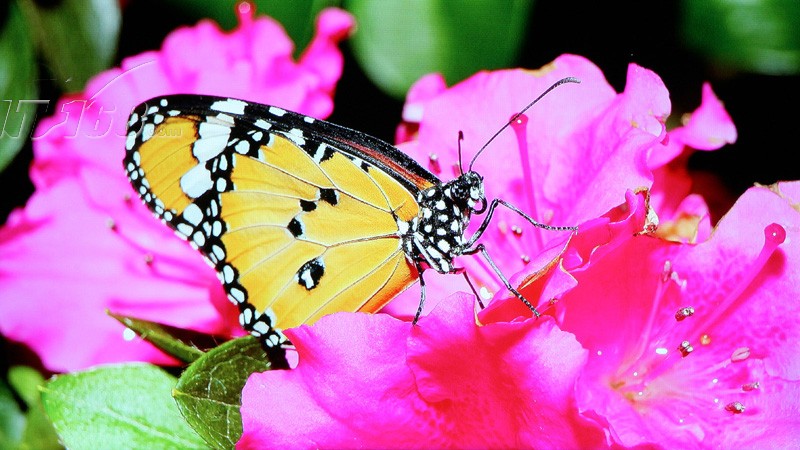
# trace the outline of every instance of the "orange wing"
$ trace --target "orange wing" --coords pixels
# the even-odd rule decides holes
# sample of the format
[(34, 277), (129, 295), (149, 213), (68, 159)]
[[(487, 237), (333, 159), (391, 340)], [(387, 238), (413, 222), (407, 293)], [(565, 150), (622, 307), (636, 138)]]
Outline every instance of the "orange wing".
[(201, 251), (215, 268), (231, 300), (240, 306), (242, 325), (272, 347), (286, 341), (280, 330), (315, 321), (322, 316), (337, 311), (376, 311), (419, 278), (412, 259), (403, 251), (402, 234), (419, 211), (415, 194), (439, 180), (387, 143), (348, 129), (272, 107), (223, 98), (173, 95), (138, 106), (131, 115), (125, 164), (129, 178), (150, 210)]

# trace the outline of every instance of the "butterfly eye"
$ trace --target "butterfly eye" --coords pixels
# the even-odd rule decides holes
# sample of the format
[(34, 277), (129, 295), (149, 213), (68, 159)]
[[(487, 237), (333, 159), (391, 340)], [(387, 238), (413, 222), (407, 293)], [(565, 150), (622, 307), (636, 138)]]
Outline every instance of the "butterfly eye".
[(457, 202), (464, 202), (466, 203), (469, 199), (469, 186), (465, 183), (457, 182), (452, 185), (452, 198)]

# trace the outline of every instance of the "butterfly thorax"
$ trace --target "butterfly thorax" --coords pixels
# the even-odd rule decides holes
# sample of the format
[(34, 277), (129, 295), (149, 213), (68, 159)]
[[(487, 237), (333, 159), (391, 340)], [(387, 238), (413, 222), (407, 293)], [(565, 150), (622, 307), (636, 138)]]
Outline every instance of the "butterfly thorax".
[(475, 212), (481, 213), (485, 205), (483, 179), (477, 173), (470, 171), (447, 183), (433, 186), (418, 193), (417, 200), (419, 207), (419, 215), (412, 222), (403, 239), (407, 255), (418, 255), (433, 269), (440, 273), (448, 273), (453, 271), (452, 260), (464, 252), (467, 241), (463, 235), (469, 223), (471, 214)]

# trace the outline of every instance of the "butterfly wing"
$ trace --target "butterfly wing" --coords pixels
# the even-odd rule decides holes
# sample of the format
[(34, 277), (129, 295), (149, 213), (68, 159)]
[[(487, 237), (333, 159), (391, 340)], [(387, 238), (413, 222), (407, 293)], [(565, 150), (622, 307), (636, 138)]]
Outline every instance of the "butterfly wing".
[(403, 251), (402, 234), (420, 210), (415, 198), (419, 191), (438, 183), (438, 179), (389, 144), (359, 132), (277, 108), (230, 99), (189, 95), (157, 98), (135, 108), (130, 117), (124, 164), (133, 186), (150, 209), (181, 236), (201, 251), (217, 272), (230, 299), (239, 306), (242, 325), (273, 347), (286, 340), (279, 330), (316, 321), (321, 316), (337, 311), (376, 311), (417, 279), (418, 273)]

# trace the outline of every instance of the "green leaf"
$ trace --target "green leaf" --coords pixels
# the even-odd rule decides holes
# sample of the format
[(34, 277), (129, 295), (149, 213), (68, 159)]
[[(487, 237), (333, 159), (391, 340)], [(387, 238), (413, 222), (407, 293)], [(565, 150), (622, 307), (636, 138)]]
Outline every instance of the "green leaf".
[(0, 448), (33, 449), (39, 450), (62, 449), (55, 431), (52, 424), (46, 415), (41, 402), (40, 389), (44, 383), (44, 379), (38, 371), (30, 367), (24, 366), (15, 366), (10, 368), (8, 374), (9, 384), (25, 404), (27, 411), (23, 419), (23, 430), (14, 446), (6, 446), (0, 445)]
[[(293, 1), (255, 0), (250, 2), (255, 6), (255, 16), (266, 15), (271, 17), (281, 23), (287, 33), (295, 44), (295, 55), (299, 55), (313, 37), (315, 19), (320, 11), (326, 7), (338, 5), (340, 0), (315, 0)], [(195, 0), (165, 0), (163, 2), (181, 10), (195, 20), (202, 18), (210, 18), (217, 22), (223, 29), (233, 29), (238, 23), (236, 7), (242, 0), (216, 0), (212, 2), (199, 2)]]
[(241, 392), (250, 374), (254, 372), (262, 372), (270, 369), (270, 365), (261, 344), (253, 337), (248, 336), (230, 341), (210, 351), (187, 369), (180, 378), (174, 392), (174, 396), (182, 413), (191, 426), (214, 448), (232, 448), (241, 436), (242, 428), (240, 411), (241, 399)]
[[(200, 334), (153, 322), (124, 316), (108, 312), (110, 316), (116, 319), (145, 340), (149, 341), (159, 349), (181, 361), (186, 363), (190, 363), (194, 361), (205, 353), (196, 346), (186, 342), (178, 336), (183, 335), (190, 339), (190, 336), (200, 338)], [(202, 335), (205, 341), (209, 340), (208, 335)]]
[(54, 6), (41, 6), (32, 0), (19, 0), (29, 24), (36, 36), (38, 45), (46, 60), (48, 67), (64, 90), (71, 92), (81, 91), (90, 77), (109, 67), (112, 63), (116, 54), (118, 40), (121, 23), (121, 14), (118, 0), (61, 0)]
[(796, 0), (756, 0), (752, 1), (730, 0), (683, 0), (682, 5), (682, 33), (687, 45), (702, 54), (718, 67), (743, 71), (775, 75), (800, 74), (800, 3)]
[(155, 366), (144, 364), (127, 364), (100, 367), (82, 372), (57, 376), (48, 382), (42, 393), (45, 408), (66, 447), (73, 449), (106, 449), (129, 448), (156, 449), (192, 449), (207, 448), (203, 442), (181, 416), (170, 394), (177, 380)]
[(420, 76), (433, 72), (441, 72), (449, 83), (455, 83), (480, 70), (501, 68), (513, 65), (525, 36), (525, 31), (533, 1), (528, 0), (386, 0), (378, 2), (367, 0), (345, 0), (345, 8), (356, 16), (358, 27), (350, 42), (356, 59), (372, 81), (389, 94), (401, 98)]
[(0, 448), (6, 449), (17, 448), (22, 438), (25, 425), (25, 417), (13, 395), (12, 391), (8, 385), (4, 381), (0, 379)]
[(44, 383), (44, 378), (37, 370), (27, 366), (14, 366), (9, 369), (8, 375), (9, 383), (20, 398), (25, 402), (28, 407), (38, 404), (40, 401), (40, 393), (39, 389)]
[(0, 107), (0, 156), (0, 172), (4, 169), (28, 140), (30, 130), (33, 125), (36, 113), (38, 92), (37, 78), (38, 78), (34, 47), (26, 30), (26, 26), (21, 12), (16, 3), (10, 3), (9, 8), (9, 15), (4, 27), (0, 31), (0, 99), (2, 103)]
[(37, 401), (37, 404), (29, 409), (26, 416), (26, 424), (22, 440), (18, 448), (20, 449), (51, 450), (63, 449), (58, 436), (53, 425), (45, 412), (42, 403)]

